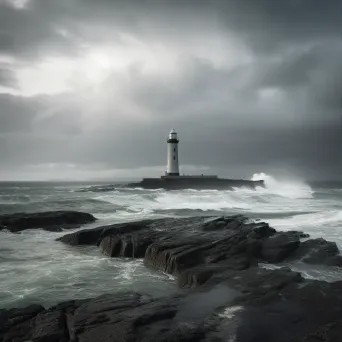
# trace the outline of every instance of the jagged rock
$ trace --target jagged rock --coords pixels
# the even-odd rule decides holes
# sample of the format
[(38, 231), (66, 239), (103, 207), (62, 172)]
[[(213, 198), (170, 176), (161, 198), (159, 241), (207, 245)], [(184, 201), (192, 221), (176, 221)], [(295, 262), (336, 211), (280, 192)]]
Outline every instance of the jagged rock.
[[(198, 228), (197, 232), (191, 236), (187, 233), (184, 235), (181, 230), (178, 234), (171, 234), (153, 243), (147, 248), (144, 260), (145, 264), (171, 274), (178, 274), (184, 270), (204, 264), (212, 264), (235, 258), (243, 261), (237, 263), (239, 268), (248, 267), (258, 255), (260, 248), (260, 240), (274, 234), (275, 230), (271, 228), (265, 223), (254, 223), (246, 224), (244, 220), (240, 218), (230, 217), (227, 218), (210, 222), (210, 234), (207, 233), (208, 222)], [(224, 221), (224, 229), (215, 230), (213, 226), (215, 223), (221, 226)]]
[(258, 222), (257, 224), (253, 223), (251, 223), (245, 226), (245, 227), (249, 227), (253, 229), (248, 233), (248, 238), (251, 239), (262, 239), (270, 237), (276, 234), (276, 230), (273, 228), (269, 227), (269, 224), (264, 222)]
[(174, 237), (170, 237), (157, 241), (148, 247), (144, 259), (146, 265), (151, 266), (169, 274), (177, 274), (187, 268), (196, 266), (204, 262), (204, 255), (202, 252), (206, 249), (210, 248), (213, 244), (214, 240), (208, 242), (208, 240), (201, 238), (178, 239), (178, 237)]
[(8, 329), (15, 325), (23, 322), (26, 321), (35, 316), (40, 312), (44, 310), (44, 309), (45, 308), (40, 305), (31, 305), (25, 308), (15, 308), (8, 310), (0, 310), (0, 333), (7, 329)]
[(335, 256), (329, 257), (324, 260), (324, 264), (328, 266), (333, 266), (342, 267), (342, 257), (341, 255), (337, 255)]
[(299, 247), (294, 254), (293, 257), (302, 261), (309, 264), (324, 264), (332, 266), (340, 266), (342, 263), (342, 258), (339, 254), (339, 250), (335, 242), (326, 241), (326, 240), (322, 238), (312, 239), (302, 242)]
[(60, 241), (69, 245), (74, 245), (72, 246), (81, 245), (96, 245), (97, 241), (101, 234), (104, 228), (103, 227), (99, 227), (97, 228), (82, 230), (73, 233), (67, 234), (55, 240)]
[(144, 229), (147, 225), (151, 223), (151, 220), (144, 220), (144, 221), (124, 223), (125, 224), (115, 224), (106, 226), (96, 227), (97, 228), (83, 230), (67, 234), (57, 239), (57, 240), (70, 245), (99, 245), (102, 239), (109, 235), (116, 235), (126, 233), (130, 233)]
[(283, 232), (275, 235), (267, 239), (262, 243), (261, 254), (262, 259), (268, 262), (274, 263), (282, 261), (291, 254), (299, 247), (300, 243), (297, 232), (293, 233), (294, 232)]
[(31, 305), (25, 308), (16, 308), (8, 310), (0, 310), (0, 341), (7, 342), (26, 341), (22, 337), (30, 333), (31, 326), (30, 321), (36, 317), (40, 312), (44, 311), (44, 307), (40, 305)]
[(0, 215), (0, 227), (3, 229), (7, 229), (13, 233), (28, 229), (41, 229), (52, 230), (56, 231), (57, 228), (71, 229), (83, 224), (94, 222), (96, 220), (94, 216), (90, 214), (81, 212), (73, 211), (50, 211), (52, 212), (30, 213), (20, 213), (12, 214)]
[(314, 332), (309, 334), (302, 339), (302, 342), (336, 342), (341, 340), (342, 332), (342, 321), (341, 319), (337, 321), (329, 323), (321, 327)]
[(209, 220), (206, 221), (203, 225), (202, 230), (205, 231), (213, 231), (227, 229), (236, 229), (240, 227), (241, 225), (247, 221), (247, 218), (241, 215), (236, 215), (228, 218), (223, 216)]
[[(79, 231), (69, 234), (57, 239), (65, 243), (73, 245), (98, 245), (104, 254), (113, 257), (129, 257), (140, 258), (145, 257), (145, 264), (172, 274), (177, 274), (189, 268), (232, 260), (234, 255), (237, 269), (243, 269), (252, 265), (257, 261), (275, 263), (290, 259), (300, 259), (310, 262), (310, 258), (302, 257), (310, 251), (317, 250), (317, 242), (310, 242), (316, 240), (308, 240), (301, 243), (301, 238), (308, 238), (307, 234), (295, 231), (283, 232), (277, 232), (265, 222), (248, 222), (247, 218), (241, 215), (227, 217), (212, 217), (170, 218), (150, 220), (117, 224)], [(326, 247), (331, 244), (322, 242), (319, 249), (320, 253), (319, 261), (324, 250), (326, 255), (324, 263), (328, 265), (342, 265), (342, 257), (334, 255), (335, 251)], [(311, 255), (311, 260), (318, 253)]]
[(3, 337), (3, 342), (20, 342), (25, 341), (54, 342), (69, 342), (69, 334), (66, 323), (66, 315), (61, 311), (55, 311), (43, 310), (36, 316), (15, 326), (14, 328), (6, 332)]
[(108, 235), (103, 238), (100, 243), (99, 246), (103, 254), (112, 257), (122, 257), (139, 258), (143, 258), (148, 247), (150, 245), (159, 238), (161, 234), (158, 234), (158, 232), (148, 231), (144, 231), (141, 233), (129, 234), (122, 234)]
[(177, 278), (179, 288), (183, 288), (196, 287), (206, 283), (210, 279), (214, 276), (223, 275), (223, 279), (226, 272), (232, 275), (235, 271), (239, 271), (247, 269), (251, 266), (251, 259), (244, 255), (235, 255), (227, 260), (216, 263), (202, 265), (195, 267), (187, 269), (180, 273)]
[(293, 236), (293, 237), (297, 237), (299, 239), (309, 238), (310, 236), (310, 235), (301, 231), (288, 231), (287, 233)]
[(134, 293), (127, 292), (121, 293), (117, 296), (113, 295), (105, 295), (85, 302), (76, 308), (68, 321), (71, 340), (76, 340), (80, 342), (101, 341), (119, 341), (120, 337), (124, 341), (129, 341), (129, 338), (134, 336), (134, 317), (136, 320), (137, 312), (142, 316), (140, 319), (147, 316), (148, 311), (141, 310), (141, 306), (145, 306), (153, 302), (149, 297)]
[[(217, 269), (213, 273), (212, 277), (204, 284), (204, 288), (210, 288), (219, 284), (225, 284), (245, 295), (244, 299), (250, 302), (258, 301), (263, 295), (267, 296), (272, 292), (277, 292), (291, 284), (295, 284), (296, 288), (306, 281), (299, 272), (295, 272), (285, 266), (279, 269), (271, 270), (257, 267), (253, 267), (242, 270), (237, 270), (231, 267), (223, 267), (226, 265), (216, 265)], [(187, 272), (191, 272), (194, 270), (190, 270)]]
[(34, 326), (31, 332), (31, 336), (30, 338), (34, 341), (42, 341), (51, 342), (49, 341), (68, 342), (69, 340), (69, 333), (67, 325), (67, 317), (63, 311), (46, 311), (37, 315), (34, 322), (32, 322)]
[[(4, 327), (1, 331), (3, 341), (10, 342), (37, 341), (46, 342), (51, 341), (63, 342), (67, 341), (90, 342), (96, 341), (107, 342), (160, 341), (167, 342), (222, 341), (233, 340), (241, 342), (261, 341), (266, 342), (281, 342), (294, 341), (311, 342), (315, 341), (334, 342), (340, 341), (342, 296), (342, 282), (330, 283), (302, 279), (301, 275), (288, 269), (269, 270), (254, 267), (240, 271), (230, 269), (216, 274), (205, 286), (192, 290), (183, 291), (165, 298), (154, 299), (150, 297), (131, 292), (103, 295), (96, 298), (65, 302), (46, 310), (38, 309), (32, 310), (26, 321), (21, 321)], [(10, 316), (9, 311), (3, 310), (2, 315)]]

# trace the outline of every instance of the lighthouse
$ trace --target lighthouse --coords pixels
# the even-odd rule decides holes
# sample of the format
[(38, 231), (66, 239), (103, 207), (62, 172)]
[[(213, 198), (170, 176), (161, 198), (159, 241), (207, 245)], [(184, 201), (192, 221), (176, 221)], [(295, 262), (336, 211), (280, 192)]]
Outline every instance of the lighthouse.
[(179, 139), (178, 141), (176, 130), (172, 129), (169, 134), (167, 141), (167, 168), (166, 175), (169, 176), (179, 176), (179, 172), (178, 153), (178, 147)]
[(126, 184), (127, 187), (132, 188), (141, 187), (145, 189), (159, 189), (161, 188), (170, 190), (191, 189), (227, 189), (232, 190), (236, 187), (244, 187), (254, 189), (257, 187), (264, 187), (265, 185), (263, 180), (257, 181), (234, 179), (230, 179), (220, 178), (216, 175), (179, 175), (178, 145), (179, 141), (176, 132), (173, 128), (169, 133), (167, 140), (167, 166), (165, 174), (157, 178), (144, 178), (139, 182), (130, 183)]

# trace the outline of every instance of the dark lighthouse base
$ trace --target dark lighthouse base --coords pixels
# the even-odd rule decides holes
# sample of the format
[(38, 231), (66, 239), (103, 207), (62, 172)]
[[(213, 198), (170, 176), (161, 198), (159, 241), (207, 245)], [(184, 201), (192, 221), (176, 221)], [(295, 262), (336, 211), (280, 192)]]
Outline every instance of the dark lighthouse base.
[(264, 180), (256, 181), (237, 179), (227, 179), (219, 178), (216, 176), (173, 176), (167, 175), (169, 176), (163, 176), (159, 178), (143, 178), (141, 182), (130, 183), (126, 185), (129, 187), (139, 187), (147, 189), (154, 189), (163, 188), (168, 190), (191, 189), (224, 189), (231, 190), (236, 187), (243, 187), (253, 189), (257, 187), (264, 187)]

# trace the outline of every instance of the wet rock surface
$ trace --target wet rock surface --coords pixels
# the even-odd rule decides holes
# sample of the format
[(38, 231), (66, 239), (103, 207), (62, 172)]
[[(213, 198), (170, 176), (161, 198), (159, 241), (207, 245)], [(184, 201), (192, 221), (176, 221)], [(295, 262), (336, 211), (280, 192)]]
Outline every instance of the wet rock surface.
[(339, 250), (335, 242), (326, 241), (326, 240), (322, 238), (317, 239), (312, 239), (302, 242), (299, 247), (294, 253), (293, 257), (302, 261), (309, 264), (320, 264), (332, 266), (342, 266), (342, 258), (339, 254)]
[(215, 218), (200, 217), (190, 218), (149, 220), (124, 224), (119, 224), (80, 231), (65, 235), (58, 240), (70, 244), (97, 245), (104, 254), (113, 257), (143, 258), (147, 266), (175, 275), (180, 289), (177, 293), (169, 297), (156, 299), (142, 294), (127, 292), (105, 295), (95, 298), (65, 302), (48, 309), (36, 305), (25, 309), (0, 310), (0, 341), (41, 341), (75, 342), (108, 341), (190, 341), (284, 342), (289, 341), (307, 342), (320, 341), (340, 341), (342, 309), (342, 281), (332, 283), (304, 279), (301, 274), (284, 267), (274, 270), (258, 267), (259, 262), (278, 262), (286, 260), (300, 260), (315, 263), (320, 259), (324, 265), (332, 258), (339, 259), (339, 252), (333, 244), (322, 239), (302, 240), (309, 237), (301, 232), (277, 232), (265, 222), (252, 223), (242, 216)]
[(97, 245), (105, 256), (117, 257), (144, 258), (146, 265), (174, 275), (196, 266), (217, 264), (225, 261), (238, 268), (254, 266), (257, 262), (276, 263), (297, 260), (305, 263), (338, 266), (342, 265), (342, 259), (336, 244), (322, 239), (308, 239), (309, 235), (299, 231), (278, 232), (264, 222), (251, 222), (245, 217), (241, 215), (226, 217), (206, 217), (172, 218), (139, 221), (112, 225), (82, 230), (65, 235), (56, 240), (72, 245)]
[[(156, 299), (137, 293), (127, 292), (105, 295), (91, 299), (66, 302), (46, 310), (39, 308), (25, 316), (19, 309), (11, 309), (11, 323), (1, 324), (0, 339), (7, 342), (40, 341), (76, 341), (81, 342), (104, 341), (228, 341), (251, 342), (258, 341), (269, 342), (302, 341), (339, 341), (341, 328), (342, 282), (332, 283), (304, 280), (299, 274), (283, 268), (274, 271), (253, 267), (242, 271), (230, 270), (211, 280), (207, 284), (192, 290), (181, 290), (176, 294), (166, 298)], [(5, 316), (8, 311), (3, 310), (0, 315)]]
[(53, 232), (60, 231), (63, 229), (74, 229), (79, 227), (84, 224), (90, 223), (96, 220), (94, 216), (88, 213), (73, 211), (51, 211), (53, 212), (29, 213), (18, 213), (14, 214), (0, 215), (0, 230), (6, 229), (14, 233), (29, 229), (42, 229)]

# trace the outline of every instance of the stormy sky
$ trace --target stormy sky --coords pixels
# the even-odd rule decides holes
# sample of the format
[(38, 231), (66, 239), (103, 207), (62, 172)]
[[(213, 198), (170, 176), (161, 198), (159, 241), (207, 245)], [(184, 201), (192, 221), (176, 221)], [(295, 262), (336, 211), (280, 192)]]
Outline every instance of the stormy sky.
[(161, 175), (165, 171), (167, 134), (173, 126), (179, 133), (181, 173), (217, 173), (221, 176), (250, 178), (254, 173), (291, 174), (308, 179), (341, 179), (342, 21), (342, 2), (336, 0), (47, 0), (0, 0), (0, 180), (98, 179), (130, 178)]

